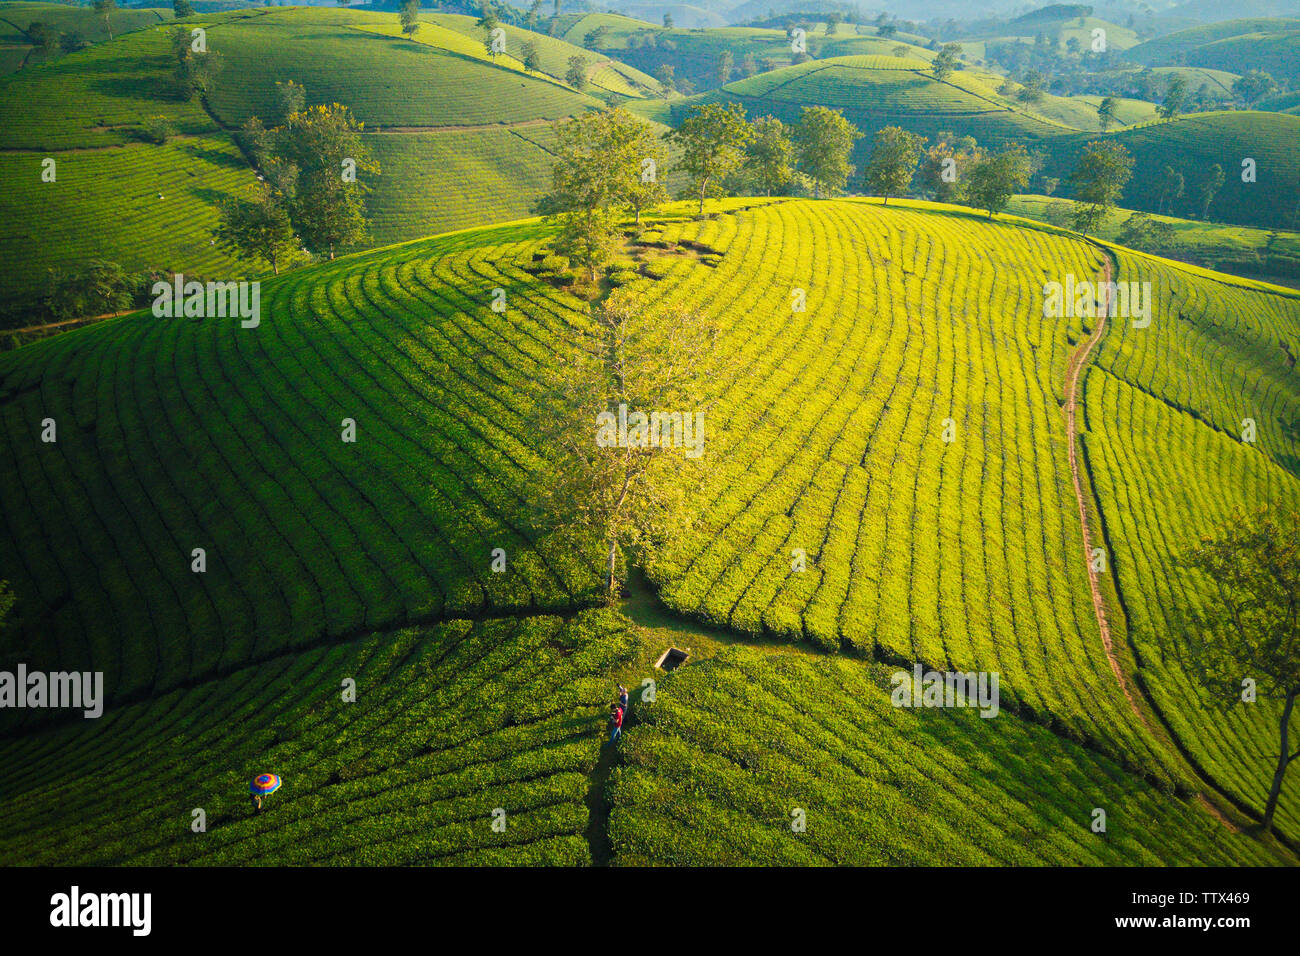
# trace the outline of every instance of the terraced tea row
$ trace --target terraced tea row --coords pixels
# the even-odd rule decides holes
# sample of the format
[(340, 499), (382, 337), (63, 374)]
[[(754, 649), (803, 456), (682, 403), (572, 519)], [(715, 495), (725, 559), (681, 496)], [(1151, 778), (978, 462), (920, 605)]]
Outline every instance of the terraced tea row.
[[(0, 259), (9, 265), (0, 269), (0, 297), (12, 311), (27, 303), (30, 317), (36, 315), (35, 302), (49, 291), (49, 270), (75, 272), (79, 264), (93, 258), (110, 258), (131, 272), (182, 266), (192, 275), (230, 276), (258, 270), (249, 264), (239, 262), (213, 243), (218, 201), (250, 192), (256, 178), (228, 136), (220, 134), (173, 140), (167, 146), (135, 145), (118, 148), (48, 154), (36, 152), (0, 152), (0, 210)], [(44, 180), (45, 160), (53, 159), (54, 182)]]
[[(597, 583), (592, 569), (568, 549), (533, 548), (524, 494), (538, 454), (528, 422), (540, 366), (560, 350), (576, 301), (520, 271), (543, 234), (535, 227), (514, 228), (396, 248), (263, 284), (260, 326), (243, 330), (236, 319), (158, 320), (144, 313), (50, 340), (0, 358), (0, 426), (7, 450), (0, 473), (6, 541), (0, 573), (34, 601), (36, 650), (42, 659), (79, 660), (105, 672), (111, 697), (162, 689), (327, 637), (490, 608), (568, 607)], [(512, 309), (500, 315), (488, 307), (494, 287), (507, 288)], [(490, 572), (491, 551), (500, 546), (510, 555), (507, 574)], [(41, 421), (58, 422), (58, 442), (40, 442)], [(206, 571), (192, 572), (193, 548), (205, 549)], [(341, 441), (346, 418), (356, 422), (356, 442)]]
[[(1084, 243), (1024, 228), (985, 224), (971, 217), (848, 202), (794, 202), (755, 210), (704, 225), (664, 229), (664, 240), (689, 239), (724, 252), (716, 269), (681, 269), (655, 291), (721, 315), (738, 371), (717, 376), (708, 449), (716, 464), (697, 500), (694, 528), (655, 557), (650, 571), (670, 606), (718, 625), (959, 670), (1000, 670), (1005, 698), (1116, 755), (1125, 754), (1159, 775), (1178, 776), (1137, 724), (1108, 666), (1091, 606), (1059, 408), (1067, 358), (1080, 333), (1079, 319), (1043, 318), (1043, 282), (1067, 272), (1090, 277), (1100, 265), (1096, 251)], [(795, 311), (794, 290), (803, 290), (806, 311)]]
[[(381, 865), (420, 864), (579, 865), (592, 859), (586, 838), (588, 777), (599, 756), (612, 671), (627, 664), (631, 645), (625, 625), (607, 612), (589, 612), (569, 621), (545, 617), (475, 623), (457, 620), (432, 629), (382, 634), (272, 659), (224, 678), (109, 713), (96, 722), (80, 722), (0, 744), (8, 772), (0, 786), (0, 864), (270, 864)], [(261, 815), (250, 813), (247, 780), (269, 769), (286, 781)], [(195, 808), (204, 810), (206, 832), (192, 831)], [(347, 680), (354, 681), (355, 701), (344, 701)]]
[[(1215, 534), (1237, 511), (1251, 511), (1266, 504), (1300, 507), (1294, 422), (1300, 415), (1300, 394), (1284, 346), (1300, 334), (1300, 296), (1266, 292), (1249, 284), (1194, 276), (1182, 267), (1124, 252), (1119, 256), (1121, 281), (1152, 281), (1155, 302), (1167, 304), (1144, 329), (1120, 319), (1106, 338), (1085, 384), (1087, 417), (1084, 444), (1122, 602), (1121, 617), (1132, 640), (1143, 684), (1181, 747), (1236, 803), (1258, 813), (1264, 804), (1278, 745), (1279, 704), (1261, 700), (1223, 713), (1208, 704), (1186, 656), (1186, 611), (1200, 607), (1213, 592), (1213, 583), (1180, 564), (1203, 535)], [(1300, 802), (1295, 790), (1284, 790), (1277, 818), (1285, 832), (1297, 833)]]
[[(837, 660), (766, 656), (752, 648), (732, 648), (712, 660), (678, 670), (658, 685), (655, 702), (636, 704), (636, 724), (626, 733), (611, 784), (610, 838), (617, 862), (632, 865), (1052, 865), (1264, 864), (1275, 861), (1255, 840), (1228, 831), (1196, 805), (1139, 782), (1117, 765), (1010, 714), (982, 720), (974, 710), (917, 710), (892, 707), (889, 669)], [(1104, 811), (1105, 833), (1093, 831), (1097, 810)]]

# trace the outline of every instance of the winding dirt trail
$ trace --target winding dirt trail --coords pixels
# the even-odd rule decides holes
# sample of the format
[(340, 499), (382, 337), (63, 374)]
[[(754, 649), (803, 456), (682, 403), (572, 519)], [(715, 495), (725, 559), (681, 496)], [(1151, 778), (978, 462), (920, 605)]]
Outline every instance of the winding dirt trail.
[(1103, 280), (1104, 297), (1099, 308), (1096, 326), (1091, 335), (1072, 355), (1067, 368), (1065, 395), (1068, 442), (1068, 459), (1082, 531), (1085, 561), (1093, 604), (1107, 658), (1118, 682), (1135, 714), (1150, 729), (1116, 657), (1099, 581), (1099, 573), (1094, 569), (1092, 560), (1093, 542), (1086, 506), (1080, 464), (1078, 460), (1077, 395), (1079, 382), (1090, 355), (1104, 333), (1109, 304), (1109, 290), (1112, 279), (1112, 264), (1108, 256), (1104, 261)]
[[(1068, 459), (1082, 532), (1085, 562), (1094, 609), (1107, 659), (1119, 685), (1135, 715), (1147, 730), (1159, 739), (1158, 735), (1137, 703), (1133, 689), (1121, 668), (1115, 652), (1100, 585), (1099, 572), (1094, 569), (1092, 560), (1093, 540), (1088, 518), (1081, 466), (1078, 459), (1079, 435), (1077, 424), (1078, 386), (1090, 355), (1104, 334), (1112, 279), (1112, 260), (1106, 254), (1103, 270), (1102, 298), (1098, 310), (1096, 326), (1091, 335), (1072, 355), (1067, 368), (1065, 394), (1068, 443)], [(1196, 797), (1201, 806), (1233, 832), (1240, 832), (1238, 827), (1201, 792)]]

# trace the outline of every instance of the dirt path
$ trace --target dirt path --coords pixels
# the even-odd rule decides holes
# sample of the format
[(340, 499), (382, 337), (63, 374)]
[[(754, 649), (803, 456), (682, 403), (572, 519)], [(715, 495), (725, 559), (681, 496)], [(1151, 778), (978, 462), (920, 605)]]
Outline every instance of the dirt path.
[[(1085, 561), (1093, 604), (1105, 652), (1111, 668), (1132, 710), (1147, 731), (1158, 737), (1142, 709), (1138, 706), (1133, 689), (1122, 670), (1115, 652), (1100, 585), (1099, 572), (1094, 570), (1092, 560), (1093, 539), (1088, 517), (1081, 466), (1078, 459), (1079, 435), (1077, 424), (1077, 405), (1079, 384), (1089, 357), (1104, 334), (1112, 279), (1112, 262), (1108, 255), (1104, 258), (1103, 278), (1103, 298), (1098, 310), (1096, 326), (1091, 335), (1073, 354), (1067, 368), (1065, 396), (1068, 442), (1068, 459), (1081, 526)], [(1231, 831), (1239, 832), (1239, 828), (1202, 793), (1197, 793), (1197, 801)]]
[[(1092, 566), (1093, 541), (1087, 513), (1081, 468), (1078, 458), (1077, 398), (1079, 381), (1089, 356), (1104, 334), (1109, 302), (1106, 297), (1099, 308), (1096, 326), (1088, 340), (1082, 343), (1071, 358), (1067, 370), (1065, 395), (1068, 443), (1068, 460), (1082, 531), (1085, 561), (1093, 604), (1107, 658), (1118, 682), (1136, 716), (1151, 730), (1134, 698), (1132, 690), (1121, 669), (1115, 653), (1099, 580), (1099, 574)], [(1104, 261), (1103, 288), (1108, 290), (1112, 279), (1112, 265), (1108, 256)]]

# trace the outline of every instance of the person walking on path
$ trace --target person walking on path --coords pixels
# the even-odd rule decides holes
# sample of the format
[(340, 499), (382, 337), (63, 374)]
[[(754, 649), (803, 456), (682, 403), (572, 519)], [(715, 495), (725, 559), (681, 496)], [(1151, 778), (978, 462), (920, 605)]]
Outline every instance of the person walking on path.
[(628, 710), (629, 696), (627, 688), (622, 685), (618, 685), (618, 689), (619, 693), (618, 698), (618, 706), (622, 708), (625, 714)]
[(608, 743), (612, 744), (621, 736), (621, 732), (624, 716), (624, 709), (616, 705), (612, 709), (610, 717), (610, 725), (611, 729), (610, 736)]

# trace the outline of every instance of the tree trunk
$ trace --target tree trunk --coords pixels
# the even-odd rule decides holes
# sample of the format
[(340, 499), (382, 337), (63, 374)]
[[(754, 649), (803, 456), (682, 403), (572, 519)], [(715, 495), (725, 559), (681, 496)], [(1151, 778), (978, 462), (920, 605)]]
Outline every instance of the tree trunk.
[(609, 544), (606, 585), (607, 587), (607, 594), (611, 599), (614, 595), (614, 577), (616, 565), (617, 545), (617, 540), (611, 537)]
[(1263, 830), (1266, 835), (1271, 832), (1272, 822), (1286, 770), (1290, 760), (1288, 752), (1288, 741), (1289, 721), (1296, 697), (1296, 691), (1288, 694), (1280, 722), (1280, 752), (1263, 819)]

